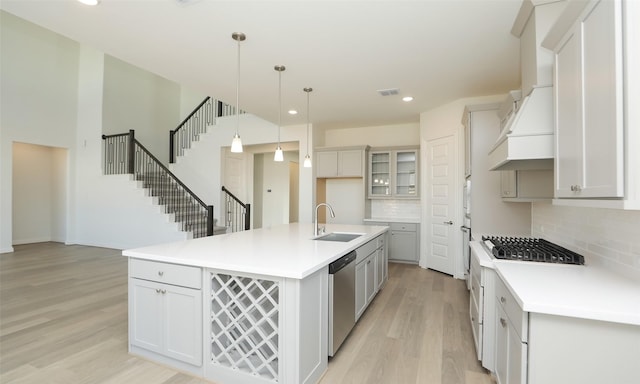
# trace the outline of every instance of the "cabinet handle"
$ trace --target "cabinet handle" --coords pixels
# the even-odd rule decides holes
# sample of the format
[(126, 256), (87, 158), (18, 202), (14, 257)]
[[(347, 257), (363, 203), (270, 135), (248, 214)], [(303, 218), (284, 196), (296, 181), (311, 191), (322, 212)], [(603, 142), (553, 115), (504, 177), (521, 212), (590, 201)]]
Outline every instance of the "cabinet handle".
[(506, 327), (507, 323), (505, 319), (504, 318), (500, 318), (500, 323), (502, 327)]
[(580, 185), (573, 185), (570, 187), (571, 191), (576, 192), (580, 192), (582, 188)]
[(161, 276), (163, 276), (164, 272), (162, 271), (158, 271), (158, 275)]
[(162, 294), (166, 294), (166, 290), (164, 289), (162, 289), (161, 292)]
[(155, 293), (159, 293), (162, 291), (158, 288), (157, 287), (155, 291), (157, 292)]
[(443, 224), (452, 225), (453, 225), (453, 221), (449, 220), (451, 221), (444, 221)]
[(504, 297), (500, 297), (500, 302), (502, 303), (506, 303), (506, 298)]

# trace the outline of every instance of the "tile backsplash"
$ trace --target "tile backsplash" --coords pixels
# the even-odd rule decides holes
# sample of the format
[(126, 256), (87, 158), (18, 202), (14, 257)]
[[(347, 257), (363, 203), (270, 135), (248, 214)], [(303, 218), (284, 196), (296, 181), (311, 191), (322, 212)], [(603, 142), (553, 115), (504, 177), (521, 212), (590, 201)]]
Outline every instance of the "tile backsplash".
[(371, 218), (405, 218), (420, 219), (421, 215), (421, 207), (420, 200), (373, 199), (371, 201)]
[(640, 211), (628, 211), (611, 209), (556, 206), (546, 203), (532, 203), (532, 236), (543, 238), (556, 243), (585, 256), (585, 262), (599, 263), (619, 272), (640, 279)]

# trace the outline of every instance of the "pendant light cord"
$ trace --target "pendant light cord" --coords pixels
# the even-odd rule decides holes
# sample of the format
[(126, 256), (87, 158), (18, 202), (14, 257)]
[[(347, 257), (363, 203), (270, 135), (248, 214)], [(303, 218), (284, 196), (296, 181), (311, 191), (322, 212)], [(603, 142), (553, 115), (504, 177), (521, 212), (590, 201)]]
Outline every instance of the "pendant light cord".
[(238, 39), (237, 42), (238, 47), (237, 48), (237, 62), (236, 95), (236, 113), (237, 117), (236, 126), (236, 135), (238, 135), (239, 127), (240, 113), (239, 100), (239, 96), (240, 74), (240, 39)]
[(309, 153), (309, 132), (310, 118), (309, 95), (310, 97), (311, 88), (307, 89), (305, 87), (304, 91), (305, 90), (307, 94), (307, 144), (307, 152), (306, 154), (308, 157)]
[(278, 123), (279, 121), (278, 128), (278, 148), (280, 148), (280, 138), (281, 118), (281, 75), (282, 71), (281, 70), (277, 73), (279, 73), (279, 87), (278, 102), (279, 106), (278, 111)]

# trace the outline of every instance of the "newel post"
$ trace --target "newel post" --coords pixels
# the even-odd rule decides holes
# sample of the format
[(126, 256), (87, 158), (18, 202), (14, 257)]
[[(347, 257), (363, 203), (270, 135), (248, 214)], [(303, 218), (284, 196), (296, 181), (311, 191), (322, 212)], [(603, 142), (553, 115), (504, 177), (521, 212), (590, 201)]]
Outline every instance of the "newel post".
[(134, 160), (135, 154), (135, 137), (134, 130), (129, 130), (128, 149), (128, 173), (130, 174), (134, 174), (135, 168), (135, 158)]

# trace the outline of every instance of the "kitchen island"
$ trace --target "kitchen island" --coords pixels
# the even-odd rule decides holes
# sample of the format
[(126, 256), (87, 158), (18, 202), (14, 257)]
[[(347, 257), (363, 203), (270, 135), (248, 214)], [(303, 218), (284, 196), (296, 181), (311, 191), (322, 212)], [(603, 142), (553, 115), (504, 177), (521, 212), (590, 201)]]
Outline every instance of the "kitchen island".
[(316, 383), (328, 366), (328, 265), (342, 256), (384, 236), (389, 228), (380, 226), (347, 225), (329, 224), (326, 232), (358, 233), (363, 235), (347, 242), (313, 240), (313, 224), (292, 224), (126, 250), (122, 253), (129, 258), (129, 348), (130, 352), (220, 383)]

